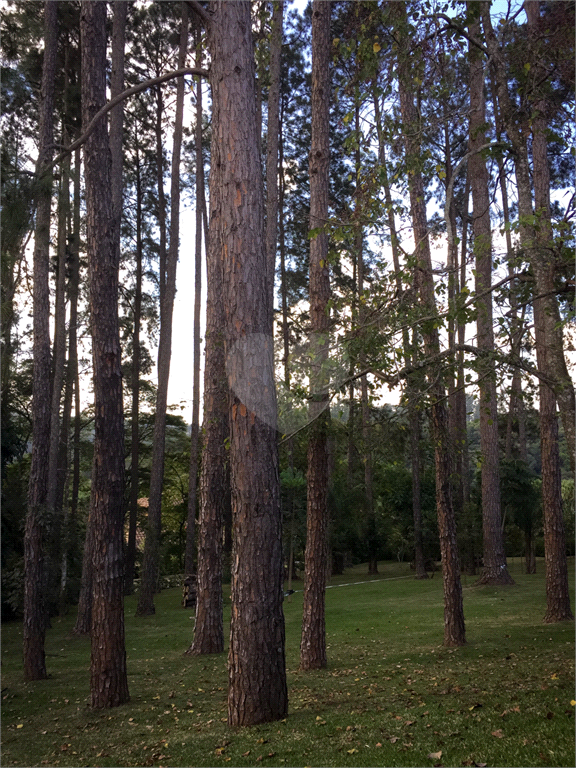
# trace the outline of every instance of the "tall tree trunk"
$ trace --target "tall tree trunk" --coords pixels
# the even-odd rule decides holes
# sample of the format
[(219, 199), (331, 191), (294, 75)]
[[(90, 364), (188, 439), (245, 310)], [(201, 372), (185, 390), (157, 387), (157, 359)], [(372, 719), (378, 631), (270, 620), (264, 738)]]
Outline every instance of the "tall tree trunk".
[[(300, 653), (300, 668), (306, 670), (323, 668), (327, 665), (325, 626), (325, 593), (328, 551), (328, 484), (329, 478), (327, 432), (329, 416), (329, 399), (324, 365), (328, 357), (328, 337), (330, 326), (328, 303), (330, 296), (330, 283), (328, 263), (328, 234), (322, 230), (310, 240), (310, 268), (309, 297), (313, 360), (310, 381), (311, 402), (309, 407), (310, 429), (307, 460), (307, 532), (305, 561), (303, 614)], [(324, 229), (328, 218), (329, 171), (329, 123), (330, 89), (329, 69), (331, 45), (330, 29), (331, 3), (314, 0), (312, 7), (312, 129), (309, 167), (310, 185), (310, 230)]]
[[(538, 370), (548, 379), (554, 382), (551, 388), (540, 379), (540, 421), (545, 543), (550, 554), (546, 554), (547, 570), (547, 604), (546, 621), (558, 621), (572, 616), (567, 581), (566, 548), (562, 545), (563, 533), (562, 500), (559, 490), (559, 455), (557, 443), (557, 421), (552, 399), (556, 396), (561, 404), (566, 436), (570, 445), (574, 445), (574, 389), (568, 376), (563, 351), (561, 326), (552, 277), (553, 267), (547, 257), (550, 234), (549, 223), (549, 173), (546, 157), (546, 144), (543, 124), (536, 108), (536, 126), (533, 126), (534, 188), (537, 209), (540, 213), (541, 221), (538, 234), (532, 223), (534, 215), (531, 180), (525, 131), (518, 125), (514, 106), (508, 92), (505, 64), (491, 23), (489, 2), (481, 2), (481, 9), (484, 33), (493, 69), (501, 115), (506, 131), (515, 151), (515, 171), (517, 184), (520, 240), (531, 264), (535, 280), (534, 321)], [(525, 7), (530, 21), (534, 8), (528, 2)]]
[(142, 236), (143, 214), (143, 201), (140, 156), (138, 136), (135, 137), (136, 208), (136, 268), (134, 297), (132, 343), (131, 380), (131, 452), (128, 538), (126, 550), (125, 579), (125, 594), (132, 594), (134, 587), (139, 488), (140, 433), (139, 429), (140, 379), (141, 356), (140, 331), (142, 308), (142, 280), (143, 240)]
[[(194, 580), (196, 572), (196, 517), (200, 439), (200, 378), (201, 330), (200, 325), (202, 289), (202, 244), (203, 212), (206, 206), (204, 180), (204, 171), (202, 147), (203, 134), (202, 129), (202, 79), (198, 76), (196, 87), (196, 115), (195, 138), (196, 180), (195, 283), (193, 342), (193, 385), (190, 457), (185, 562), (185, 578)], [(202, 60), (202, 48), (199, 30), (196, 41), (196, 65), (201, 68)]]
[(278, 169), (280, 118), (280, 84), (283, 14), (283, 0), (274, 0), (273, 5), (273, 14), (271, 24), (270, 55), (270, 83), (268, 101), (268, 114), (266, 160), (266, 244), (268, 277), (269, 283), (268, 295), (273, 301), (276, 255), (278, 234)]
[(45, 627), (43, 585), (44, 581), (44, 546), (45, 534), (43, 518), (46, 510), (50, 437), (50, 343), (49, 322), (50, 310), (49, 287), (49, 258), (52, 175), (51, 169), (47, 171), (53, 152), (53, 110), (58, 30), (57, 21), (57, 3), (44, 2), (44, 50), (39, 123), (39, 150), (36, 168), (37, 175), (34, 265), (33, 325), (34, 331), (33, 363), (32, 436), (32, 451), (24, 541), (24, 607), (23, 640), (24, 675), (27, 680), (43, 679), (47, 677), (44, 652)]
[[(501, 516), (497, 399), (494, 363), (490, 357), (494, 350), (492, 294), (485, 292), (490, 289), (492, 278), (492, 252), (490, 210), (490, 200), (486, 162), (478, 149), (486, 142), (485, 129), (484, 72), (482, 56), (474, 44), (469, 43), (470, 81), (469, 156), (468, 163), (472, 194), (474, 246), (476, 269), (476, 292), (485, 296), (477, 301), (477, 345), (486, 355), (483, 359), (479, 379), (480, 403), (481, 480), (483, 535), (483, 572), (477, 584), (514, 584), (513, 580), (508, 572), (504, 547)], [(471, 36), (477, 37), (480, 30), (479, 20), (470, 24)], [(477, 4), (468, 3), (469, 12)]]
[(221, 2), (211, 2), (212, 19), (207, 32), (212, 61), (210, 75), (212, 90), (212, 170), (210, 184), (211, 213), (210, 228), (211, 256), (220, 256), (222, 268), (228, 384), (230, 391), (230, 450), (234, 549), (233, 553), (231, 594), (232, 606), (229, 654), (228, 724), (232, 726), (252, 725), (285, 717), (287, 710), (284, 626), (282, 607), (282, 534), (276, 429), (276, 405), (273, 360), (272, 298), (267, 295), (270, 285), (267, 273), (264, 234), (264, 207), (258, 131), (250, 9), (249, 2)]
[[(180, 171), (184, 94), (184, 77), (178, 78), (176, 110), (172, 155), (170, 209), (170, 242), (166, 262), (165, 289), (161, 294), (160, 331), (158, 354), (158, 386), (156, 400), (148, 517), (140, 587), (136, 612), (138, 616), (155, 614), (153, 595), (157, 587), (159, 572), (162, 490), (164, 474), (164, 459), (167, 403), (172, 339), (172, 320), (174, 300), (176, 291), (176, 275), (179, 247), (180, 191)], [(182, 2), (182, 21), (178, 67), (182, 69), (185, 65), (188, 32), (188, 5)]]
[[(418, 382), (411, 376), (407, 381), (407, 405), (410, 428), (410, 461), (412, 477), (412, 502), (414, 529), (415, 570), (417, 579), (427, 579), (423, 546), (421, 488), (421, 458), (420, 447), (421, 417), (416, 403), (418, 396)], [(400, 270), (400, 250), (391, 191), (386, 164), (385, 141), (378, 94), (375, 81), (373, 87), (373, 100), (378, 141), (378, 158), (381, 171), (391, 243), (396, 287), (398, 296), (402, 296), (403, 288)], [(403, 330), (403, 348), (405, 364), (409, 365), (415, 355), (417, 347), (417, 331), (415, 331), (415, 340), (411, 347), (408, 329)]]
[[(94, 451), (90, 508), (90, 522), (93, 532), (93, 592), (91, 637), (92, 643), (90, 685), (92, 708), (102, 708), (117, 706), (129, 700), (124, 632), (123, 587), (123, 528), (124, 446), (123, 402), (118, 314), (118, 251), (115, 244), (112, 199), (111, 157), (106, 122), (100, 121), (84, 145), (87, 223), (87, 248), (89, 273), (95, 408)], [(87, 126), (106, 100), (106, 2), (83, 2), (81, 12), (82, 72), (82, 107), (83, 127)]]
[[(435, 447), (436, 501), (442, 565), (444, 596), (444, 645), (457, 646), (465, 643), (465, 629), (459, 559), (456, 535), (456, 524), (451, 493), (451, 478), (452, 466), (444, 383), (437, 366), (430, 366), (428, 373), (430, 384), (432, 433)], [(427, 224), (424, 181), (421, 172), (413, 166), (420, 149), (420, 128), (412, 91), (412, 79), (409, 54), (399, 51), (399, 88), (402, 118), (405, 126), (406, 157), (409, 168), (409, 189), (411, 213), (416, 247), (415, 253), (414, 286), (427, 315), (434, 315), (436, 311), (435, 295)], [(438, 330), (434, 323), (427, 323), (422, 326), (422, 334), (426, 356), (433, 358), (439, 354), (440, 346)], [(394, 4), (396, 17), (399, 22), (399, 33), (408, 48), (406, 6), (404, 2)]]
[[(566, 543), (562, 510), (561, 479), (555, 392), (541, 379), (539, 383), (540, 403), (542, 473), (542, 496), (543, 500), (547, 609), (544, 620), (549, 623), (573, 618), (570, 602), (566, 553)], [(535, 114), (532, 121), (532, 146), (535, 213), (540, 223), (534, 234), (535, 240), (534, 245), (538, 252), (538, 268), (535, 272), (537, 292), (554, 290), (554, 264), (550, 256), (550, 244), (553, 240), (550, 205), (550, 177), (547, 150), (546, 102), (543, 98), (535, 104)], [(552, 354), (549, 345), (553, 335), (549, 314), (552, 295), (536, 298), (534, 302), (534, 325), (538, 368), (542, 371), (549, 371)], [(539, 32), (540, 11), (538, 3), (525, 2), (529, 30), (536, 49)], [(566, 436), (570, 453), (574, 456), (574, 445), (573, 432), (567, 431)]]

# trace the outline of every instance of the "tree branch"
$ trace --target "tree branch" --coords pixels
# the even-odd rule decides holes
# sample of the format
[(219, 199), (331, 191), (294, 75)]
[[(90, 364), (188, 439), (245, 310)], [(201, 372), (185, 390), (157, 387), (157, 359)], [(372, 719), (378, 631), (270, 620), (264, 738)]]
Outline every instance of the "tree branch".
[(196, 75), (208, 77), (209, 73), (208, 70), (197, 68), (183, 68), (140, 83), (122, 92), (105, 104), (95, 115), (82, 135), (54, 159), (49, 166), (42, 170), (40, 176), (42, 176), (51, 168), (58, 164), (69, 154), (83, 144), (92, 133), (99, 121), (116, 106), (126, 99), (149, 88), (175, 78), (187, 75)]
[(192, 10), (202, 19), (206, 26), (210, 25), (212, 21), (212, 17), (205, 9), (197, 0), (186, 0), (186, 3), (191, 10)]

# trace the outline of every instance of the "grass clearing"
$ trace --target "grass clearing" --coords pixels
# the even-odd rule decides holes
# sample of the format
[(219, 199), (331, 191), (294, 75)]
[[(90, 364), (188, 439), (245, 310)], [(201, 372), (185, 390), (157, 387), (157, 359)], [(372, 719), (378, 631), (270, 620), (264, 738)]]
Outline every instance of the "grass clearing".
[[(298, 592), (285, 602), (289, 713), (285, 721), (236, 730), (226, 725), (227, 654), (193, 657), (183, 655), (192, 638), (192, 611), (181, 608), (179, 589), (167, 590), (156, 597), (156, 616), (135, 618), (135, 597), (126, 599), (126, 642), (131, 703), (113, 710), (93, 711), (88, 708), (90, 642), (70, 635), (75, 616), (56, 619), (47, 634), (46, 651), (50, 680), (23, 683), (21, 653), (22, 627), (16, 622), (3, 625), (2, 766), (313, 766), (574, 766), (574, 622), (546, 625), (541, 621), (545, 611), (544, 563), (539, 561), (537, 575), (526, 576), (518, 560), (509, 562), (516, 587), (474, 587), (471, 576), (463, 579), (468, 645), (458, 649), (443, 649), (442, 581), (438, 573), (433, 580), (416, 581), (407, 564), (381, 563), (379, 577), (367, 577), (365, 565), (347, 570), (344, 576), (334, 577), (326, 594), (328, 669), (303, 673), (298, 670), (302, 593)], [(225, 622), (229, 619), (229, 589), (225, 587)], [(570, 563), (570, 577), (574, 586), (574, 565)]]

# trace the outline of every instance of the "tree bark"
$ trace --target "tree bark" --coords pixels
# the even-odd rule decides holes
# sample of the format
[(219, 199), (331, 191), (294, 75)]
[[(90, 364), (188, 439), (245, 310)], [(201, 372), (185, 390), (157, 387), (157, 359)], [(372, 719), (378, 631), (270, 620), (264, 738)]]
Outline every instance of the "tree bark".
[[(287, 694), (282, 603), (282, 534), (276, 432), (276, 406), (273, 359), (272, 299), (267, 294), (269, 288), (264, 237), (264, 206), (256, 103), (254, 61), (249, 2), (211, 2), (212, 20), (207, 33), (212, 60), (211, 77), (213, 110), (212, 125), (212, 167), (218, 175), (210, 181), (211, 210), (220, 218), (214, 226), (222, 268), (228, 384), (230, 391), (230, 450), (233, 524), (232, 599), (229, 657), (228, 722), (230, 726), (251, 725), (283, 718), (287, 711)], [(211, 216), (210, 241), (212, 245), (214, 220)]]
[(24, 676), (28, 681), (47, 678), (44, 647), (45, 635), (44, 600), (42, 589), (44, 582), (44, 556), (45, 520), (48, 486), (48, 472), (50, 437), (50, 344), (49, 321), (50, 310), (49, 287), (49, 258), (52, 173), (48, 168), (52, 157), (53, 143), (53, 111), (58, 31), (56, 3), (46, 2), (44, 6), (44, 51), (39, 122), (39, 152), (36, 166), (39, 178), (36, 196), (35, 244), (33, 261), (34, 279), (33, 313), (34, 345), (33, 349), (32, 450), (24, 540), (24, 612), (23, 635)]
[[(494, 350), (492, 294), (485, 292), (490, 288), (492, 280), (492, 251), (488, 173), (485, 160), (478, 149), (486, 142), (485, 130), (484, 71), (481, 52), (470, 42), (469, 46), (470, 80), (469, 156), (468, 163), (472, 194), (476, 287), (477, 294), (485, 294), (477, 303), (477, 347), (487, 353), (483, 358), (479, 378), (480, 404), (481, 484), (483, 533), (483, 572), (477, 584), (514, 584), (513, 580), (508, 572), (504, 547), (501, 516), (497, 401), (495, 367), (490, 355)], [(473, 37), (478, 37), (480, 29), (479, 20), (470, 24), (470, 32)], [(472, 4), (468, 3), (469, 13)]]
[(140, 333), (142, 306), (142, 277), (143, 241), (142, 237), (143, 211), (142, 177), (138, 137), (135, 135), (136, 214), (136, 267), (133, 316), (131, 378), (131, 451), (128, 538), (126, 550), (125, 577), (125, 594), (132, 594), (134, 589), (139, 488), (139, 479), (140, 433), (139, 426), (140, 378), (141, 356)]
[[(165, 285), (161, 291), (160, 330), (158, 353), (158, 385), (156, 401), (148, 515), (141, 579), (136, 615), (141, 616), (155, 614), (154, 596), (158, 584), (161, 528), (161, 514), (167, 403), (172, 339), (172, 322), (173, 308), (176, 291), (176, 275), (179, 247), (180, 193), (180, 166), (185, 82), (183, 77), (178, 79), (175, 123), (173, 139), (171, 178), (170, 213), (170, 241), (166, 262)], [(178, 68), (182, 69), (185, 63), (188, 33), (188, 5), (182, 2), (182, 22)]]
[[(441, 373), (435, 365), (427, 371), (430, 384), (432, 434), (435, 446), (436, 502), (442, 564), (444, 599), (444, 644), (449, 647), (465, 644), (465, 629), (459, 559), (456, 535), (456, 524), (451, 493), (451, 475), (452, 469), (447, 410), (445, 404), (445, 389)], [(420, 143), (419, 137), (420, 129), (412, 91), (412, 79), (409, 54), (399, 50), (398, 56), (399, 70), (399, 89), (402, 119), (405, 126), (406, 157), (409, 168), (409, 188), (411, 215), (416, 246), (415, 254), (414, 287), (427, 315), (433, 315), (437, 313), (427, 223), (424, 184), (422, 174), (413, 164), (419, 155)], [(426, 356), (433, 357), (440, 352), (439, 332), (433, 322), (421, 325)], [(408, 46), (406, 7), (404, 2), (393, 4), (399, 24), (400, 39)]]
[[(206, 207), (202, 145), (203, 134), (202, 127), (202, 80), (198, 76), (196, 86), (196, 115), (195, 138), (196, 178), (195, 261), (195, 284), (193, 346), (193, 388), (189, 479), (185, 561), (185, 578), (193, 578), (196, 572), (196, 512), (198, 492), (198, 479), (200, 436), (200, 376), (201, 332), (200, 324), (202, 289), (202, 244), (203, 212)], [(198, 68), (202, 62), (202, 47), (199, 31), (196, 42), (196, 55)]]
[[(84, 144), (86, 195), (86, 230), (89, 274), (95, 409), (94, 448), (90, 512), (93, 540), (93, 593), (91, 635), (92, 645), (90, 679), (91, 705), (95, 709), (117, 706), (129, 700), (124, 632), (123, 589), (123, 523), (124, 445), (123, 402), (118, 314), (118, 252), (115, 245), (112, 199), (111, 157), (106, 124), (102, 121)], [(81, 12), (82, 72), (82, 124), (86, 127), (106, 99), (106, 2), (83, 2)]]
[(327, 665), (325, 626), (325, 592), (328, 556), (328, 482), (329, 478), (327, 432), (329, 413), (328, 388), (324, 368), (328, 353), (330, 280), (328, 262), (328, 235), (324, 230), (328, 217), (329, 173), (329, 123), (330, 89), (329, 69), (331, 46), (330, 28), (331, 3), (315, 0), (312, 5), (312, 132), (309, 165), (310, 187), (310, 230), (323, 229), (310, 239), (310, 279), (309, 286), (310, 322), (313, 358), (310, 379), (311, 402), (309, 408), (309, 417), (311, 421), (307, 460), (307, 534), (305, 556), (303, 614), (300, 653), (300, 669), (307, 670), (323, 668)]
[[(545, 128), (538, 105), (534, 105), (536, 123), (533, 127), (534, 193), (540, 224), (538, 234), (532, 224), (534, 215), (531, 180), (528, 156), (526, 129), (518, 124), (515, 108), (508, 92), (505, 66), (491, 22), (489, 3), (481, 2), (481, 10), (486, 44), (491, 60), (502, 119), (515, 153), (515, 167), (518, 195), (520, 241), (527, 255), (534, 273), (536, 295), (540, 297), (534, 301), (534, 322), (538, 370), (553, 378), (555, 383), (551, 391), (540, 381), (540, 427), (546, 562), (551, 564), (546, 573), (547, 609), (545, 621), (558, 621), (572, 616), (567, 585), (566, 548), (562, 545), (563, 525), (557, 438), (557, 424), (553, 397), (558, 397), (563, 415), (566, 437), (573, 436), (569, 445), (574, 445), (574, 389), (568, 376), (564, 357), (559, 313), (551, 277), (553, 266), (546, 256), (551, 235), (549, 224), (549, 173), (546, 154)], [(534, 12), (540, 10), (530, 3), (525, 3), (530, 26), (535, 23)], [(546, 542), (550, 555), (546, 554)]]
[[(544, 621), (550, 623), (573, 618), (570, 602), (564, 525), (562, 509), (561, 479), (555, 392), (545, 382), (539, 381), (542, 478), (542, 496), (543, 502), (547, 608)], [(544, 116), (546, 108), (545, 100), (541, 99), (535, 105), (535, 114), (532, 121), (532, 146), (535, 213), (540, 223), (534, 234), (538, 258), (538, 268), (535, 272), (537, 293), (554, 290), (554, 265), (549, 255), (549, 246), (553, 239), (550, 205), (550, 177), (547, 153), (546, 122)], [(542, 371), (549, 371), (553, 357), (554, 331), (549, 313), (554, 309), (549, 299), (556, 299), (553, 295), (534, 299), (534, 326), (538, 369)], [(525, 7), (530, 35), (535, 39), (539, 31), (539, 3), (525, 2)], [(569, 452), (574, 455), (573, 431), (566, 434)], [(559, 397), (566, 395), (562, 387)], [(556, 311), (557, 320), (560, 314)]]
[[(199, 511), (196, 598), (196, 616), (193, 642), (188, 652), (195, 654), (221, 653), (224, 649), (222, 594), (222, 546), (226, 501), (230, 494), (227, 466), (226, 442), (229, 437), (228, 402), (228, 387), (226, 373), (224, 328), (225, 318), (223, 302), (222, 266), (223, 228), (222, 202), (218, 191), (222, 182), (222, 166), (217, 162), (211, 162), (210, 181), (210, 221), (208, 233), (206, 319), (205, 343), (203, 445), (200, 484), (200, 504)], [(219, 149), (213, 144), (212, 148), (213, 158), (219, 157)]]

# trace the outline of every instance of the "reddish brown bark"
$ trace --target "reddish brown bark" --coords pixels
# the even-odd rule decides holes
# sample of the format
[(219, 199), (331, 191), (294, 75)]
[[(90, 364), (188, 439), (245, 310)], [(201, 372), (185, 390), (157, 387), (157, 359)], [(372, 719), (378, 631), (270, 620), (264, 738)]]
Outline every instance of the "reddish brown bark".
[(264, 204), (256, 100), (250, 2), (211, 2), (212, 19), (207, 33), (212, 60), (210, 75), (213, 103), (211, 168), (217, 170), (217, 179), (211, 178), (211, 209), (221, 218), (218, 223), (225, 317), (226, 368), (230, 393), (230, 450), (234, 547), (233, 551), (231, 595), (232, 601), (229, 658), (228, 723), (232, 726), (250, 725), (282, 718), (287, 713), (287, 694), (282, 603), (282, 551), (272, 327), (272, 301), (269, 297), (264, 236)]
[[(93, 533), (93, 588), (91, 637), (92, 643), (90, 681), (91, 706), (97, 708), (117, 706), (129, 700), (124, 634), (123, 585), (123, 536), (124, 438), (121, 359), (118, 318), (118, 252), (115, 244), (112, 200), (111, 157), (106, 123), (102, 120), (84, 144), (86, 195), (87, 252), (89, 273), (95, 408), (93, 465), (89, 523)], [(87, 126), (106, 100), (106, 2), (83, 2), (81, 13), (82, 66), (82, 125)]]

